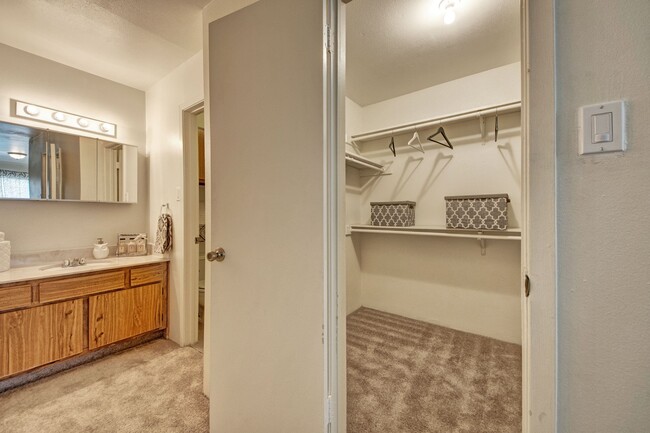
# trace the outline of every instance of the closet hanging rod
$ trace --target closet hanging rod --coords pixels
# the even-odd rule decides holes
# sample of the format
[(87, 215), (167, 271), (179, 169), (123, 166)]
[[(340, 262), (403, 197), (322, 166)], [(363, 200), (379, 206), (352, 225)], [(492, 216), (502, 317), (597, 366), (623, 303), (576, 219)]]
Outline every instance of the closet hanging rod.
[(421, 129), (433, 127), (441, 123), (444, 124), (454, 123), (494, 115), (497, 109), (500, 115), (516, 112), (521, 110), (521, 102), (514, 102), (504, 104), (489, 106), (450, 115), (433, 118), (418, 122), (400, 125), (394, 127), (382, 129), (354, 135), (350, 137), (352, 142), (375, 140), (405, 133), (411, 132), (415, 129)]

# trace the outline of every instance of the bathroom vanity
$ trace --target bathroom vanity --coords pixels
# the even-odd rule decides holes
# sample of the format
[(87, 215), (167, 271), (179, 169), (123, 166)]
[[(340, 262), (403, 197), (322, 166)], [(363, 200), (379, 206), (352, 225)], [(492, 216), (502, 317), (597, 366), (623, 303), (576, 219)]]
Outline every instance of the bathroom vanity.
[(165, 258), (151, 256), (133, 258), (112, 258), (100, 264), (91, 264), (74, 268), (19, 268), (0, 274), (0, 382), (6, 379), (49, 368), (52, 372), (60, 370), (52, 367), (78, 364), (110, 352), (111, 347), (119, 349), (149, 339), (165, 335), (168, 317), (168, 264)]

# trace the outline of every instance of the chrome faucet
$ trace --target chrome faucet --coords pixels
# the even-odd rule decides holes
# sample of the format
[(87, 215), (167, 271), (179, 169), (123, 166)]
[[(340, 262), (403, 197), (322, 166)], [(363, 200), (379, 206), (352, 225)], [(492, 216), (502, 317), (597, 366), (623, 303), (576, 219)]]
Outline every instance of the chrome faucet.
[(62, 266), (63, 268), (72, 267), (82, 266), (86, 264), (86, 259), (82, 257), (83, 258), (75, 258), (65, 259), (63, 262)]

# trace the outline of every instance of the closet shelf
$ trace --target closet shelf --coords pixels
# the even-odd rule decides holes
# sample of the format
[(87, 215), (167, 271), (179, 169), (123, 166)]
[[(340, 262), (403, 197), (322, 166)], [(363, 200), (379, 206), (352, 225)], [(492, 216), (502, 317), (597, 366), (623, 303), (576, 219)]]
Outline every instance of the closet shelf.
[(412, 123), (397, 125), (391, 127), (353, 135), (351, 137), (351, 141), (355, 143), (385, 138), (409, 132), (412, 133), (418, 130), (432, 127), (444, 124), (450, 124), (475, 119), (479, 120), (482, 131), (484, 127), (483, 120), (485, 117), (489, 117), (521, 111), (521, 101), (515, 101), (513, 102), (483, 107), (466, 111), (424, 120)]
[(487, 240), (500, 240), (521, 241), (521, 231), (518, 229), (510, 229), (503, 231), (484, 231), (448, 229), (444, 227), (436, 226), (389, 227), (382, 226), (362, 225), (350, 225), (348, 230), (350, 234), (359, 233), (369, 233), (395, 235), (407, 235), (428, 236), (441, 237), (464, 238), (474, 239), (478, 241), (481, 248), (481, 254), (485, 255)]
[(383, 173), (384, 171), (384, 166), (361, 156), (346, 151), (345, 156), (346, 165), (356, 168), (361, 169), (367, 169), (372, 170), (376, 172)]

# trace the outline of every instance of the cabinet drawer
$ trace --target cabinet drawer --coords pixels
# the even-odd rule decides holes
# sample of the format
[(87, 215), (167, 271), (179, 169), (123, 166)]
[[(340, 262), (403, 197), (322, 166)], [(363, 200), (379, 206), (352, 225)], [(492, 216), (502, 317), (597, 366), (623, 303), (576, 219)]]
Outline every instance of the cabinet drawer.
[(139, 268), (131, 269), (130, 274), (130, 283), (132, 287), (154, 283), (161, 282), (165, 279), (166, 264), (158, 264), (156, 265), (143, 267)]
[(21, 285), (17, 286), (12, 286), (0, 287), (0, 311), (29, 306), (32, 301), (32, 290), (31, 285)]
[(125, 275), (124, 271), (117, 271), (59, 280), (41, 283), (39, 285), (40, 303), (48, 302), (100, 293), (125, 287)]

